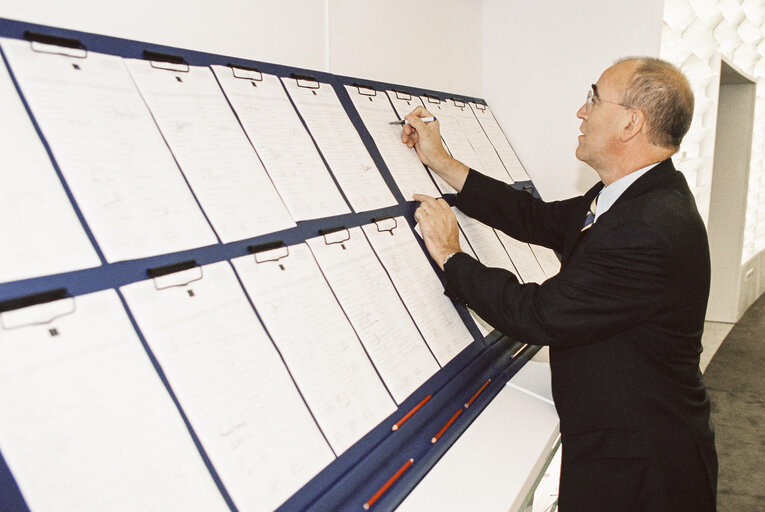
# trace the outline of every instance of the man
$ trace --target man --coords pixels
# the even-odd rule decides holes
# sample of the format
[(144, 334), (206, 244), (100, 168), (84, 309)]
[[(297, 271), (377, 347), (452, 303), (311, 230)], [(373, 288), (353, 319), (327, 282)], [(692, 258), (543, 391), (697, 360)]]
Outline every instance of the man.
[(582, 124), (576, 156), (597, 171), (601, 181), (583, 196), (548, 204), (477, 172), (450, 157), (441, 144), (438, 122), (425, 124), (418, 118), (432, 115), (420, 106), (406, 117), (401, 141), (416, 149), (420, 159), (458, 191), (456, 204), (463, 212), (522, 241), (547, 246), (562, 255), (561, 271), (543, 284), (521, 284), (509, 271), (486, 267), (460, 250), (456, 219), (444, 200), (416, 194), (421, 204), (415, 214), (431, 257), (445, 272), (447, 293), (468, 305), (500, 331), (519, 341), (549, 346), (553, 394), (559, 415), (563, 446), (559, 502), (561, 512), (626, 511), (715, 511), (717, 462), (709, 416), (710, 406), (698, 365), (710, 277), (710, 265), (706, 231), (684, 177), (675, 170), (671, 160), (690, 124), (694, 99), (686, 78), (674, 66), (654, 58), (629, 58), (605, 70), (576, 114)]

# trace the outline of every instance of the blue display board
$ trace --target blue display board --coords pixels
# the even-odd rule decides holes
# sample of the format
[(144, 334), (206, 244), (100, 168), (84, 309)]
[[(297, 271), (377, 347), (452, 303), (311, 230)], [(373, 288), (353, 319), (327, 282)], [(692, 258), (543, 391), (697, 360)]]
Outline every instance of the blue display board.
[[(375, 510), (390, 510), (395, 508), (509, 380), (536, 351), (497, 333), (482, 337), (463, 306), (456, 308), (475, 338), (474, 342), (401, 403), (396, 411), (336, 459), (281, 506), (280, 510), (363, 510), (363, 506), (410, 458), (415, 461), (371, 507)], [(346, 92), (344, 85), (359, 84), (379, 90), (391, 89), (408, 93), (484, 103), (481, 99), (396, 84), (373, 81), (177, 48), (8, 20), (0, 19), (0, 36), (21, 39), (29, 32), (78, 40), (86, 50), (131, 58), (143, 58), (145, 51), (177, 56), (190, 65), (239, 65), (282, 77), (301, 74), (332, 85), (397, 202), (393, 207), (301, 222), (294, 228), (232, 243), (223, 243), (175, 253), (114, 263), (107, 263), (55, 160), (36, 122), (35, 127), (83, 226), (101, 259), (100, 267), (0, 284), (0, 302), (62, 288), (72, 297), (106, 289), (112, 289), (147, 278), (147, 269), (193, 260), (200, 266), (249, 254), (248, 246), (280, 241), (288, 245), (302, 242), (317, 235), (321, 229), (360, 226), (383, 217), (403, 216), (414, 227), (413, 214), (417, 204), (401, 196), (387, 167)], [(196, 435), (132, 315), (131, 321), (165, 386), (179, 410), (202, 458), (231, 509), (236, 507)], [(14, 478), (0, 452), (0, 510), (19, 511), (29, 510)], [(489, 383), (434, 444), (430, 440), (490, 378)], [(396, 431), (391, 427), (429, 395), (433, 397)], [(512, 185), (536, 194), (530, 181)], [(34, 118), (25, 101), (30, 117)]]

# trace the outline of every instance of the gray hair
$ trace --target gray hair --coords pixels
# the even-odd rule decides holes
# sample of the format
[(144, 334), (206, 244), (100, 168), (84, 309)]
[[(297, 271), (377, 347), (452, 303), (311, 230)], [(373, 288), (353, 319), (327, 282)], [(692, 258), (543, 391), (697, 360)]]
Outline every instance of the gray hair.
[(648, 141), (657, 146), (677, 150), (691, 123), (694, 107), (694, 96), (688, 81), (684, 74), (675, 66), (661, 59), (650, 57), (628, 57), (618, 62), (636, 61), (637, 66), (625, 91), (622, 103), (640, 109), (645, 115), (648, 129), (647, 134)]

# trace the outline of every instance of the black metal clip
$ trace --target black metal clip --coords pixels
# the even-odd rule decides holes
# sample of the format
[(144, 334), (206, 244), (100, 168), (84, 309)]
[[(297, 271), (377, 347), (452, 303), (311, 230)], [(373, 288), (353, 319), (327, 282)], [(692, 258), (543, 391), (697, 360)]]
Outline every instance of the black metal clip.
[[(373, 97), (377, 95), (377, 90), (370, 86), (361, 84), (359, 83), (353, 83), (352, 86), (356, 87), (358, 91), (359, 94), (365, 96), (371, 96)], [(363, 89), (370, 92), (363, 92), (362, 89)]]
[(428, 102), (433, 104), (440, 105), (443, 101), (442, 99), (436, 96), (425, 94), (424, 96)]
[(452, 101), (456, 107), (463, 109), (466, 105), (467, 104), (463, 101), (459, 99), (455, 98), (451, 98)]
[[(323, 236), (326, 245), (338, 244), (342, 244), (350, 239), (350, 232), (347, 228), (343, 226), (337, 227), (319, 230), (319, 234)], [(345, 231), (347, 236), (341, 239), (330, 241), (328, 240), (327, 236), (336, 233), (341, 232)]]
[[(394, 235), (393, 231), (397, 228), (397, 219), (393, 217), (383, 217), (379, 218), (374, 218), (371, 220), (375, 223), (378, 232), (389, 232), (392, 237)], [(381, 228), (381, 224), (386, 221), (393, 221), (393, 226), (389, 228)]]
[[(82, 59), (87, 58), (88, 51), (81, 41), (76, 39), (25, 31), (23, 35), (25, 39), (29, 41), (31, 50), (38, 53), (44, 53), (69, 56)], [(57, 49), (35, 47), (35, 42), (39, 45), (55, 46)]]
[(476, 109), (480, 111), (486, 111), (487, 109), (487, 105), (484, 103), (476, 101), (475, 103), (474, 101), (475, 107)]
[[(263, 75), (261, 71), (255, 68), (242, 65), (229, 63), (228, 65), (231, 69), (232, 73), (235, 78), (242, 79), (258, 81), (263, 81)], [(247, 73), (239, 75), (238, 76), (237, 71), (255, 73), (258, 77), (256, 78)]]
[(397, 99), (402, 100), (409, 101), (412, 99), (412, 95), (409, 93), (403, 91), (393, 90), (395, 94)]
[[(271, 261), (278, 261), (289, 256), (289, 246), (286, 246), (282, 240), (256, 245), (252, 245), (248, 246), (248, 251), (254, 255), (255, 260), (258, 264)], [(272, 253), (281, 248), (285, 249), (283, 254), (273, 254), (273, 257), (269, 256), (264, 257), (262, 254), (267, 252)], [(260, 255), (262, 259), (258, 259)]]
[[(321, 85), (316, 78), (308, 75), (304, 75), (295, 73), (291, 73), (290, 78), (296, 79), (296, 86), (309, 89), (319, 89)], [(305, 82), (311, 82), (315, 85), (310, 85)], [(301, 85), (301, 79), (304, 82)]]
[[(200, 267), (194, 259), (186, 261), (159, 267), (151, 268), (147, 269), (147, 275), (153, 279), (154, 286), (156, 290), (161, 290), (173, 287), (180, 287), (185, 286), (192, 282), (200, 280), (203, 278), (203, 270), (201, 266)], [(187, 280), (173, 283), (162, 286), (158, 285), (158, 278), (172, 274), (192, 269), (197, 267), (199, 271), (199, 277), (194, 276)]]
[[(30, 325), (38, 325), (47, 324), (58, 318), (72, 314), (76, 311), (76, 303), (74, 297), (70, 296), (65, 288), (60, 288), (52, 290), (7, 300), (0, 302), (0, 327), (4, 330), (9, 330)], [(52, 311), (48, 313), (50, 316), (40, 320), (28, 320), (25, 316), (24, 320), (15, 325), (12, 319), (7, 325), (7, 316), (13, 311), (33, 306), (59, 301), (65, 299), (70, 299), (71, 306), (71, 310), (58, 313)]]
[[(184, 58), (178, 55), (167, 54), (148, 50), (143, 50), (143, 58), (150, 62), (151, 67), (164, 70), (188, 73), (190, 71), (190, 67)], [(180, 67), (167, 66), (166, 64), (172, 64)]]

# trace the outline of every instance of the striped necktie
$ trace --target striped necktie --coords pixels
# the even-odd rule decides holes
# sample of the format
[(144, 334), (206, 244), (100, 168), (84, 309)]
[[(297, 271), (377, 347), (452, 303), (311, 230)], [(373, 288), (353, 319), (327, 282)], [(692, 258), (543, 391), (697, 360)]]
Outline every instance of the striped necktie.
[(597, 205), (597, 201), (599, 197), (599, 194), (595, 196), (595, 197), (591, 203), (588, 211), (586, 216), (584, 224), (581, 230), (583, 232), (588, 229), (594, 224), (595, 220)]

